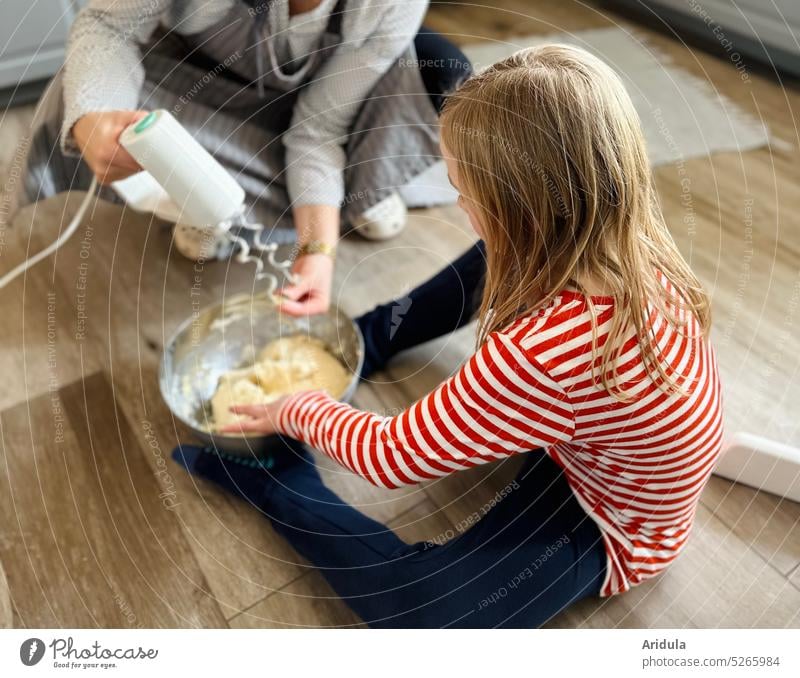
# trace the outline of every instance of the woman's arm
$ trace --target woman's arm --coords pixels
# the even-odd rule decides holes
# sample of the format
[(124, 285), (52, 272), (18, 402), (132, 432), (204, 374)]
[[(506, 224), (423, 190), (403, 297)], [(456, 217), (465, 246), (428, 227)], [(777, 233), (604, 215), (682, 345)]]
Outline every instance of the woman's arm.
[[(340, 44), (309, 85), (301, 91), (294, 109), (291, 127), (283, 137), (286, 150), (287, 183), (299, 245), (316, 240), (334, 246), (339, 238), (340, 206), (344, 198), (345, 141), (354, 119), (364, 100), (383, 75), (414, 39), (428, 3), (423, 0), (413, 0), (405, 3), (364, 3), (346, 11), (342, 22), (347, 29)], [(324, 312), (329, 307), (333, 270), (331, 258), (320, 254), (301, 257), (292, 269), (299, 276), (300, 284), (286, 287), (281, 293), (289, 300), (281, 305), (283, 311), (293, 316)]]
[(65, 152), (80, 152), (72, 133), (75, 122), (88, 113), (107, 111), (135, 111), (138, 107), (138, 99), (144, 76), (139, 45), (148, 39), (171, 4), (172, 0), (92, 0), (78, 14), (70, 30), (63, 76), (63, 90), (65, 110), (61, 141)]
[(313, 446), (378, 486), (393, 488), (444, 475), (476, 465), (494, 461), (513, 454), (571, 439), (574, 434), (574, 414), (566, 394), (560, 386), (516, 344), (504, 334), (493, 334), (458, 372), (430, 394), (396, 417), (385, 417), (362, 411), (334, 400), (322, 392), (301, 393), (287, 399), (276, 414), (277, 430)]
[[(330, 304), (330, 292), (332, 283), (334, 264), (333, 255), (318, 253), (298, 257), (291, 270), (299, 279), (297, 284), (284, 287), (281, 291), (282, 302), (279, 309), (287, 314), (296, 316), (320, 313), (326, 311)], [(337, 245), (339, 230), (339, 207), (330, 205), (300, 205), (293, 210), (294, 221), (297, 232), (297, 247), (313, 242), (323, 243), (333, 248)]]
[[(412, 42), (421, 24), (427, 5), (425, 0), (410, 0), (400, 3), (388, 3), (381, 1), (365, 2), (353, 8), (348, 7), (343, 18), (343, 41), (315, 75), (315, 79), (301, 91), (294, 109), (291, 127), (284, 136), (287, 158), (287, 188), (293, 205), (340, 205), (344, 197), (343, 171), (347, 162), (343, 146), (354, 119), (364, 100), (380, 79)], [(369, 31), (360, 36), (356, 31)]]

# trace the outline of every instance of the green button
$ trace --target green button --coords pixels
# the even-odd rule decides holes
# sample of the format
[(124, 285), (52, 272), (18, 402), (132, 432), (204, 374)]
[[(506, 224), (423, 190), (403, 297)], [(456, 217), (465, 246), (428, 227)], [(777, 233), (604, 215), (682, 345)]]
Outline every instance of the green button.
[(152, 111), (145, 117), (138, 122), (134, 128), (134, 133), (141, 133), (154, 123), (157, 117), (156, 112)]

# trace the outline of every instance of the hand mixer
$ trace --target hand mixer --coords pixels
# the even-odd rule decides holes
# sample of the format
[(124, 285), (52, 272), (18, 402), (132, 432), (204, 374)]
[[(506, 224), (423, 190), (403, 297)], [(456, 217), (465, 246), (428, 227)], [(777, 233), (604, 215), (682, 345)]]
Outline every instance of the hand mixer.
[[(290, 272), (291, 260), (275, 261), (277, 245), (261, 243), (260, 236), (264, 229), (264, 225), (247, 221), (245, 214), (245, 192), (229, 173), (216, 161), (167, 110), (155, 110), (124, 130), (118, 141), (144, 169), (149, 172), (167, 193), (180, 210), (180, 223), (202, 230), (213, 229), (215, 237), (227, 240), (234, 248), (236, 260), (242, 263), (253, 263), (256, 267), (256, 280), (268, 280), (267, 298), (272, 299), (279, 283), (277, 276), (264, 270), (264, 262), (259, 255), (265, 253), (270, 266), (281, 273), (288, 282), (294, 282), (294, 277)], [(90, 187), (75, 216), (56, 241), (0, 278), (0, 289), (20, 274), (57, 250), (77, 229), (97, 188), (97, 180), (93, 179)], [(243, 229), (253, 231), (252, 245), (235, 232)]]

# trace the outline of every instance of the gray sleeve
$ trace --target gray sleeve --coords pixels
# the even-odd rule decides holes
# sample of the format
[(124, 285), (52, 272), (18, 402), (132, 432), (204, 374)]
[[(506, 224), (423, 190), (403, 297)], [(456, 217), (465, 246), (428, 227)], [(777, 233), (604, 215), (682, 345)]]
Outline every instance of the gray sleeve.
[(70, 31), (63, 77), (64, 115), (61, 137), (62, 150), (67, 153), (78, 153), (71, 134), (72, 125), (87, 112), (136, 109), (144, 77), (139, 45), (148, 39), (171, 4), (171, 0), (90, 0), (87, 6), (79, 12)]
[(363, 101), (375, 85), (413, 40), (420, 26), (427, 7), (427, 0), (408, 0), (390, 4), (375, 25), (375, 7), (367, 7), (350, 22), (345, 18), (343, 29), (343, 42), (317, 73), (315, 79), (301, 93), (296, 104), (290, 129), (284, 136), (287, 167), (287, 188), (293, 205), (323, 204), (339, 206), (344, 198), (343, 173), (346, 161), (343, 145), (352, 123)]

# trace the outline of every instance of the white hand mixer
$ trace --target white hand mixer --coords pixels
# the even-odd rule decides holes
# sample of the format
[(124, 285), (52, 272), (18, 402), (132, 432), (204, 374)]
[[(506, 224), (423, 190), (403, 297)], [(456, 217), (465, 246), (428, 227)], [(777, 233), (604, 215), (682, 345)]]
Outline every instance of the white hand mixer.
[[(227, 239), (238, 252), (234, 255), (240, 263), (254, 263), (256, 267), (256, 280), (268, 280), (267, 298), (272, 299), (279, 283), (277, 276), (264, 270), (264, 262), (259, 255), (266, 254), (268, 263), (289, 282), (294, 282), (294, 277), (290, 272), (291, 260), (275, 261), (276, 245), (262, 243), (259, 237), (265, 227), (261, 224), (248, 222), (245, 217), (245, 192), (233, 178), (191, 135), (167, 110), (156, 110), (124, 130), (118, 140), (131, 155), (162, 187), (180, 210), (180, 223), (200, 229), (214, 229), (216, 238)], [(0, 278), (0, 289), (19, 275), (57, 250), (74, 233), (85, 214), (97, 188), (97, 180), (93, 179), (90, 187), (75, 216), (56, 241)], [(252, 244), (230, 229), (254, 230)]]

